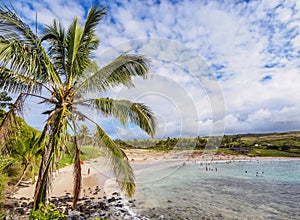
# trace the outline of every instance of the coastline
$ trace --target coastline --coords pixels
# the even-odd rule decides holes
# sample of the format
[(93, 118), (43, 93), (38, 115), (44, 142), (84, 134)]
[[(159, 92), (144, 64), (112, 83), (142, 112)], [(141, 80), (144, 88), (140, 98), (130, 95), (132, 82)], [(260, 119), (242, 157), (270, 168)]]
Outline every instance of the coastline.
[[(127, 149), (125, 151), (131, 164), (136, 172), (143, 167), (156, 163), (175, 162), (195, 162), (199, 161), (202, 163), (216, 161), (232, 161), (249, 160), (253, 161), (258, 160), (300, 160), (300, 157), (251, 157), (243, 155), (193, 155), (193, 151), (170, 152), (172, 153), (140, 149)], [(80, 197), (92, 197), (97, 196), (102, 197), (111, 192), (104, 192), (107, 191), (113, 191), (110, 189), (114, 178), (110, 171), (105, 158), (100, 157), (90, 161), (85, 161), (82, 165), (82, 189)], [(69, 165), (54, 172), (54, 178), (53, 185), (50, 197), (56, 197), (63, 196), (67, 193), (68, 195), (72, 194), (73, 182), (73, 165)], [(34, 191), (35, 184), (25, 187), (20, 187), (18, 191), (12, 197), (19, 198), (24, 197), (32, 199)], [(93, 188), (99, 189), (96, 195)], [(106, 184), (111, 186), (107, 186), (105, 191), (104, 187)]]
[[(73, 171), (72, 164), (58, 170), (54, 174), (53, 190), (49, 196), (49, 201), (55, 206), (57, 210), (66, 215), (64, 219), (95, 219), (99, 218), (118, 219), (144, 219), (158, 219), (164, 212), (171, 220), (174, 213), (167, 209), (151, 208), (147, 207), (147, 201), (156, 201), (164, 191), (152, 198), (136, 196), (138, 191), (132, 199), (123, 196), (110, 170), (105, 158), (101, 157), (88, 161), (84, 161), (82, 165), (82, 190), (75, 210), (72, 207)], [(243, 164), (238, 162), (254, 162), (251, 164), (259, 164), (264, 161), (289, 161), (300, 160), (300, 157), (295, 158), (283, 157), (252, 157), (232, 155), (193, 155), (193, 152), (189, 152), (185, 151), (172, 153), (147, 150), (130, 149), (125, 151), (135, 172), (136, 178), (137, 189), (141, 189), (143, 185), (163, 179), (162, 177), (168, 176), (176, 171), (185, 170), (185, 165), (196, 168), (198, 174), (205, 173), (209, 176), (214, 176), (222, 171), (219, 166), (223, 164), (231, 164), (228, 166)], [(7, 207), (7, 215), (12, 219), (29, 219), (29, 213), (33, 206), (33, 196), (35, 185), (20, 188), (16, 193), (9, 197), (10, 203)], [(177, 202), (170, 199), (167, 200), (167, 206), (172, 206)], [(259, 178), (257, 173), (250, 172), (244, 175), (253, 175)], [(197, 216), (202, 211), (197, 208)], [(178, 196), (182, 190), (177, 192)], [(205, 172), (207, 171), (216, 171), (214, 172)], [(203, 190), (202, 187), (197, 190)]]

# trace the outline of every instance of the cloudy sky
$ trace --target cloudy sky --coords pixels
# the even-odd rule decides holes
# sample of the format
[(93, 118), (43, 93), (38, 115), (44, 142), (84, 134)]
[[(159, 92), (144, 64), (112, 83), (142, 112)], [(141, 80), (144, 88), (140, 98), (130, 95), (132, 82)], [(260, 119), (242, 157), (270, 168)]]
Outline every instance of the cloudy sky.
[[(170, 136), (194, 136), (198, 135), (288, 131), (300, 129), (300, 0), (244, 0), (152, 1), (132, 1), (116, 1), (98, 2), (102, 5), (106, 5), (108, 14), (97, 29), (101, 44), (95, 55), (99, 65), (103, 65), (121, 52), (142, 53), (152, 59), (152, 68), (148, 80), (135, 79), (135, 89), (119, 87), (103, 95), (121, 99), (125, 98), (140, 102), (144, 102), (152, 108), (159, 122), (157, 137), (162, 138)], [(15, 9), (24, 20), (34, 27), (35, 15), (37, 11), (39, 27), (52, 22), (54, 18), (59, 20), (66, 26), (70, 24), (74, 16), (78, 16), (83, 24), (88, 9), (93, 3), (88, 0), (29, 0), (15, 0), (13, 4)], [(146, 138), (145, 134), (131, 124), (124, 128), (117, 122), (111, 119), (101, 119), (95, 115), (113, 138)], [(39, 115), (41, 108), (36, 105), (36, 100), (29, 100), (27, 109), (26, 120), (35, 127), (41, 129), (45, 119), (38, 116), (32, 117), (33, 113)]]

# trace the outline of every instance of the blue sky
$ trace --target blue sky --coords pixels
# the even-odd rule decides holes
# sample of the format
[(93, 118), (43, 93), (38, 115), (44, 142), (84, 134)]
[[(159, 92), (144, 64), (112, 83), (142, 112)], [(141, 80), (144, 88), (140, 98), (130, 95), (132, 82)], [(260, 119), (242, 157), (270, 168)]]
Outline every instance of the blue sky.
[[(206, 135), (210, 134), (287, 131), (300, 129), (300, 26), (300, 0), (274, 0), (270, 1), (262, 0), (158, 1), (134, 1), (108, 1), (99, 3), (107, 6), (108, 14), (98, 28), (98, 33), (101, 43), (95, 57), (99, 65), (103, 65), (121, 52), (127, 51), (144, 54), (152, 59), (152, 67), (148, 81), (136, 79), (137, 88), (131, 89), (118, 87), (106, 94), (115, 98), (125, 98), (146, 103), (154, 110), (159, 122), (157, 137)], [(93, 1), (57, 0), (15, 0), (13, 4), (16, 10), (25, 21), (33, 25), (35, 20), (35, 13), (38, 13), (39, 26), (51, 23), (55, 17), (67, 26), (71, 23), (74, 16), (78, 16), (83, 23), (88, 7), (92, 5)], [(125, 128), (110, 118), (102, 120), (95, 115), (113, 138), (143, 138), (147, 136), (134, 126), (129, 125)], [(25, 116), (27, 121), (35, 127), (41, 129), (44, 119), (38, 116), (41, 108), (36, 105), (34, 100), (30, 100)]]

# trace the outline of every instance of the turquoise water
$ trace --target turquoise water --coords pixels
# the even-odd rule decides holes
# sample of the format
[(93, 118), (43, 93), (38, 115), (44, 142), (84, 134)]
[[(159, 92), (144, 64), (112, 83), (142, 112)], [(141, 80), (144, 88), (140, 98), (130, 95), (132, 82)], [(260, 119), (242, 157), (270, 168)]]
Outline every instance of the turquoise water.
[(188, 163), (184, 166), (180, 163), (158, 163), (145, 167), (140, 167), (136, 174), (137, 178), (137, 190), (135, 196), (137, 203), (136, 211), (153, 219), (163, 218), (164, 219), (300, 219), (300, 160), (271, 160), (259, 161), (254, 160), (250, 161), (218, 162), (198, 164)]

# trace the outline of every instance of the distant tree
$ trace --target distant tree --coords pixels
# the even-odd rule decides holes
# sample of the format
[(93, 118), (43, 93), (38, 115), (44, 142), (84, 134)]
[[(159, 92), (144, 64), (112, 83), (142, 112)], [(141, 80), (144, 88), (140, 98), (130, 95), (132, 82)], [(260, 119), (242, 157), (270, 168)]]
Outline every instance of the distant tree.
[(203, 147), (204, 149), (207, 143), (207, 139), (203, 138), (202, 139), (199, 135), (197, 138), (196, 136), (196, 146), (194, 147), (199, 148), (201, 148), (202, 149)]
[(292, 143), (288, 141), (289, 142), (285, 142), (281, 147), (281, 150), (284, 151), (289, 151), (291, 149)]
[(232, 144), (232, 138), (230, 136), (226, 135), (224, 135), (222, 139), (221, 145), (225, 147), (229, 145), (231, 142)]
[(232, 142), (236, 142), (240, 143), (241, 142), (241, 138), (240, 135), (233, 135), (232, 138)]
[(207, 144), (207, 146), (212, 147), (219, 147), (221, 143), (222, 139), (222, 137), (220, 136), (213, 136), (209, 138)]
[(77, 136), (78, 136), (78, 141), (80, 144), (81, 145), (86, 145), (90, 143), (91, 135), (91, 134), (88, 127), (86, 125), (82, 125), (80, 128), (80, 129)]

